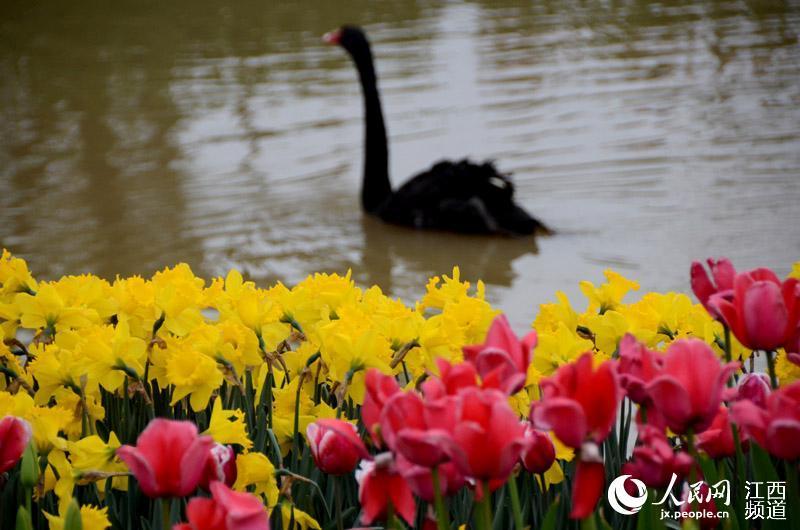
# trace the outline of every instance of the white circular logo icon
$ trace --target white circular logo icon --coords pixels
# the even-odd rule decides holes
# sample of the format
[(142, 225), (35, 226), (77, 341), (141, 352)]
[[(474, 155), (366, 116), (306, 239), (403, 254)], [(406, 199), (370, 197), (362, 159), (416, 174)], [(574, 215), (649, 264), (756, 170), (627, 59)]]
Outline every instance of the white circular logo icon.
[[(632, 515), (640, 511), (647, 499), (647, 490), (645, 485), (642, 481), (631, 478), (631, 475), (621, 475), (611, 482), (608, 489), (607, 496), (609, 502), (612, 508), (617, 512), (624, 515)], [(630, 478), (638, 492), (638, 496), (633, 496), (628, 493), (625, 488), (625, 481)]]

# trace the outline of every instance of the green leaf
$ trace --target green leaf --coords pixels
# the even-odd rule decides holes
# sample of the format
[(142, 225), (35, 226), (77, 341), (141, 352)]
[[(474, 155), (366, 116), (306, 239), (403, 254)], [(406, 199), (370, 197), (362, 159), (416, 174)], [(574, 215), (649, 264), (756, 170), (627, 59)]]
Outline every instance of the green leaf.
[(753, 473), (756, 481), (778, 481), (778, 475), (773, 465), (770, 457), (763, 448), (751, 440), (750, 450), (753, 466)]
[(556, 499), (551, 505), (548, 510), (542, 523), (541, 530), (555, 530), (557, 521), (557, 516), (558, 514), (560, 501)]

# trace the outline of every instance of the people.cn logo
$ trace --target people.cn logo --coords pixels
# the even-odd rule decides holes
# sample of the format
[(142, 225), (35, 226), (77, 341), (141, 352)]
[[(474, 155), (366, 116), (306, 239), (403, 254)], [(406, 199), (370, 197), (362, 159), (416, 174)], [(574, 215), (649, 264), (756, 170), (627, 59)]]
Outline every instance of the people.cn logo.
[[(621, 475), (611, 482), (608, 489), (607, 496), (610, 506), (617, 512), (624, 515), (633, 515), (640, 511), (647, 499), (647, 490), (645, 485), (642, 481), (631, 478), (631, 475)], [(625, 487), (625, 480), (630, 479), (638, 491), (638, 495), (634, 496), (629, 494)]]

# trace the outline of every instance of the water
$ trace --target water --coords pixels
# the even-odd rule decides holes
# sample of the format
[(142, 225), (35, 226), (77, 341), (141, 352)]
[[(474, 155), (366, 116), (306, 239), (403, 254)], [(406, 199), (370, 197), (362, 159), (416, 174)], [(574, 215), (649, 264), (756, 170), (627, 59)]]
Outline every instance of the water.
[[(397, 1), (293, 2), (243, 0), (224, 7), (208, 0), (76, 2), (6, 0), (0, 20), (0, 244), (25, 258), (40, 279), (87, 271), (105, 276), (145, 274), (183, 260), (207, 278), (235, 266), (259, 282), (295, 282), (314, 270), (352, 271), (358, 283), (375, 283), (408, 300), (420, 295), (427, 277), (461, 265), (463, 278), (484, 278), (489, 296), (520, 328), (529, 324), (540, 304), (562, 288), (578, 302), (578, 280), (600, 281), (607, 266), (640, 281), (644, 290), (687, 290), (690, 260), (728, 254), (741, 269), (765, 264), (784, 274), (800, 254), (800, 5), (797, 1), (645, 2), (520, 1), (448, 2)], [(501, 170), (514, 172), (519, 202), (559, 232), (550, 238), (511, 240), (413, 232), (362, 217), (358, 204), (362, 157), (361, 99), (355, 71), (342, 50), (322, 45), (320, 35), (345, 21), (364, 25), (373, 42), (390, 136), (392, 177), (395, 185), (443, 157), (495, 158)]]

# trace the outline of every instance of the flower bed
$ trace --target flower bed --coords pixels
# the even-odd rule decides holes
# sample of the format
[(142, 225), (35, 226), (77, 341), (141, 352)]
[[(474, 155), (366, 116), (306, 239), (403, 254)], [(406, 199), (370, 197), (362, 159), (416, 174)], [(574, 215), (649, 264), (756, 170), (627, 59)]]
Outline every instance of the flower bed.
[[(485, 298), (481, 281), (473, 288), (458, 276), (431, 279), (421, 300), (412, 307), (384, 295), (377, 286), (361, 290), (346, 276), (315, 274), (290, 289), (280, 284), (262, 290), (234, 271), (207, 284), (183, 264), (145, 279), (134, 277), (109, 282), (90, 275), (64, 277), (54, 282), (36, 282), (24, 261), (3, 252), (0, 271), (0, 527), (24, 529), (188, 529), (347, 528), (362, 525), (450, 529), (465, 523), (473, 528), (672, 527), (679, 522), (701, 527), (800, 526), (797, 483), (800, 425), (800, 311), (800, 262), (786, 281), (763, 269), (738, 274), (726, 260), (691, 267), (691, 285), (701, 304), (680, 293), (647, 293), (634, 303), (622, 300), (639, 285), (610, 270), (599, 287), (584, 281), (580, 286), (589, 303), (577, 312), (563, 293), (540, 307), (531, 332), (520, 340)], [(761, 505), (752, 504), (754, 483), (765, 485)], [(783, 505), (778, 503), (777, 484), (783, 484)]]

